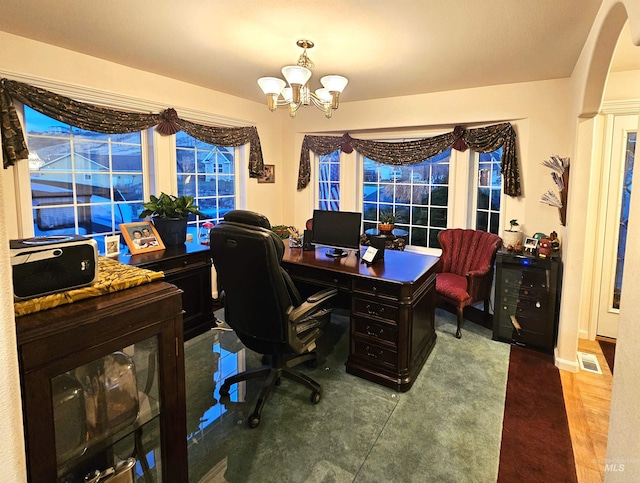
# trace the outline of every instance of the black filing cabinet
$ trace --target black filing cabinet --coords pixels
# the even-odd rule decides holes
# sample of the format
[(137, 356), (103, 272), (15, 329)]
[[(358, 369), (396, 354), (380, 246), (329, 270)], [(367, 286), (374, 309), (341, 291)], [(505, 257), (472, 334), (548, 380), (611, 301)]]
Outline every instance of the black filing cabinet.
[(543, 258), (529, 255), (517, 254), (501, 250), (497, 254), (496, 259), (495, 310), (493, 328), (493, 339), (525, 346), (548, 353), (553, 353), (556, 343), (561, 280), (561, 261), (559, 256)]

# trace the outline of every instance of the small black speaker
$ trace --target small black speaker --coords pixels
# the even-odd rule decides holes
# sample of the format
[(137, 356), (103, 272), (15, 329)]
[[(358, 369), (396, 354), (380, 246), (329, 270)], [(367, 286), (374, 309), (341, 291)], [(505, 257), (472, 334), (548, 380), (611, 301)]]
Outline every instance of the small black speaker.
[(303, 237), (303, 251), (309, 251), (314, 250), (314, 246), (311, 242), (312, 238), (312, 230), (304, 230)]

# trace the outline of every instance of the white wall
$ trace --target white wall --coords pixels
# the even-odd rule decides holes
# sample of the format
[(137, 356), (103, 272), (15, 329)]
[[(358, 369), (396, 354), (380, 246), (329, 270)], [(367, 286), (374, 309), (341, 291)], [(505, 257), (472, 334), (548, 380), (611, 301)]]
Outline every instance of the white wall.
[[(580, 318), (584, 316), (590, 288), (580, 280), (588, 280), (592, 269), (593, 247), (589, 240), (590, 186), (597, 186), (592, 165), (598, 158), (596, 136), (598, 127), (592, 116), (597, 113), (603, 100), (609, 67), (615, 46), (624, 24), (628, 20), (634, 45), (640, 46), (640, 3), (634, 0), (604, 0), (571, 79), (572, 108), (569, 115), (575, 121), (574, 156), (580, 159), (576, 172), (574, 194), (569, 203), (584, 210), (573, 209), (569, 218), (572, 227), (567, 241), (571, 249), (563, 293), (567, 291), (567, 285), (572, 288), (570, 299), (563, 302), (561, 330), (566, 334), (577, 333)], [(618, 340), (616, 350), (616, 365), (613, 384), (606, 463), (619, 470), (606, 472), (604, 481), (640, 481), (640, 397), (640, 363), (637, 357), (637, 349), (640, 344), (640, 306), (628, 296), (621, 304)], [(640, 251), (627, 249), (622, 291), (634, 290), (640, 273)], [(606, 99), (613, 100), (614, 96), (635, 96), (635, 90), (630, 87), (629, 79), (635, 78), (636, 74), (610, 75)], [(637, 239), (640, 234), (640, 197), (632, 195), (628, 239)], [(558, 347), (560, 352), (571, 353), (568, 337), (563, 337), (564, 348)], [(639, 185), (640, 176), (635, 169), (634, 184)], [(612, 92), (615, 87), (621, 88), (619, 94)]]

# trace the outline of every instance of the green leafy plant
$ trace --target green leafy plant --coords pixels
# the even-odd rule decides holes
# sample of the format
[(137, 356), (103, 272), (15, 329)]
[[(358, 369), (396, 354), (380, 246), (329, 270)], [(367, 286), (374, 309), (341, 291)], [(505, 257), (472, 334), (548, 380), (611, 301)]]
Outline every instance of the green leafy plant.
[(163, 192), (159, 197), (151, 195), (149, 201), (142, 204), (145, 209), (139, 214), (140, 219), (150, 216), (165, 218), (188, 218), (189, 214), (197, 215), (203, 218), (207, 218), (206, 214), (200, 211), (195, 203), (194, 197), (188, 196), (180, 196), (168, 195)]
[(517, 220), (518, 219), (511, 219), (509, 223), (510, 223), (510, 227), (509, 231), (516, 231), (516, 227), (520, 226)]
[(392, 213), (381, 213), (380, 215), (379, 222), (382, 224), (393, 224), (397, 221), (397, 217)]

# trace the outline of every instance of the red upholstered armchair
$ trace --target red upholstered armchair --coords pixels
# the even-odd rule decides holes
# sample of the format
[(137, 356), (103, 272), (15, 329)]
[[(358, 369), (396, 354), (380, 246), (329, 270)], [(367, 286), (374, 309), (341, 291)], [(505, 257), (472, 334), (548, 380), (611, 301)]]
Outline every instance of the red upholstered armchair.
[(502, 244), (501, 238), (495, 234), (469, 229), (445, 229), (438, 234), (438, 239), (443, 252), (437, 265), (436, 291), (438, 304), (447, 303), (457, 307), (457, 326), (456, 337), (460, 339), (464, 307), (471, 305), (480, 301), (484, 301), (485, 316), (488, 312), (493, 276), (493, 269), (497, 250)]

